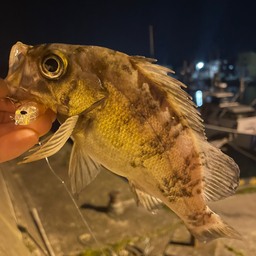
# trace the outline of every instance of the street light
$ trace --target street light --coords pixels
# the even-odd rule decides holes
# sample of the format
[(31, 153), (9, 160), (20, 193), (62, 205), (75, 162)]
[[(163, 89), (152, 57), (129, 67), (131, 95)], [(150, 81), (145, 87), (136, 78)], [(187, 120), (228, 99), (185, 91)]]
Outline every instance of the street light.
[(204, 63), (202, 62), (198, 62), (196, 65), (196, 69), (199, 70), (203, 68), (204, 67)]

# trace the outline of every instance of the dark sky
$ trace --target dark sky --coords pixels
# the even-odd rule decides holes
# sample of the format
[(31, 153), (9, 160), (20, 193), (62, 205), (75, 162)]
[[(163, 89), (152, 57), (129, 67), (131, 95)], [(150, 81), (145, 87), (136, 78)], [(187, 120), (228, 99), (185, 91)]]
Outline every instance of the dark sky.
[(12, 45), (18, 41), (32, 45), (36, 44), (57, 42), (74, 44), (97, 45), (106, 47), (124, 52), (128, 54), (150, 56), (149, 45), (149, 25), (154, 25), (155, 55), (160, 64), (168, 64), (178, 68), (185, 59), (189, 61), (198, 60), (208, 60), (210, 55), (212, 59), (219, 53), (221, 57), (236, 58), (238, 51), (256, 51), (256, 1), (208, 0), (157, 0), (153, 1), (147, 0), (112, 0), (99, 1), (95, 0), (71, 1), (45, 1), (13, 1), (1, 0), (0, 7), (0, 67), (7, 66), (9, 52)]

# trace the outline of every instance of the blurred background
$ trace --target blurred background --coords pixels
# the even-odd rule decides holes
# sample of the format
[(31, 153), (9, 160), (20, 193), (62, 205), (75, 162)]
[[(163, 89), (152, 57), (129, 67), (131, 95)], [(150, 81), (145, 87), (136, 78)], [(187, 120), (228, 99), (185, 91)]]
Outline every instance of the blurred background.
[[(194, 1), (182, 0), (177, 1), (167, 0), (152, 1), (148, 0), (113, 1), (70, 1), (66, 0), (58, 1), (27, 1), (1, 1), (0, 16), (0, 54), (1, 76), (6, 76), (8, 56), (11, 46), (18, 41), (32, 45), (46, 43), (62, 43), (103, 46), (133, 55), (154, 56), (161, 65), (171, 66), (176, 72), (183, 67), (183, 62), (186, 61), (188, 68), (201, 61), (208, 62), (219, 59), (228, 61), (227, 70), (235, 71), (239, 53), (256, 51), (256, 37), (255, 32), (256, 22), (254, 18), (256, 5), (253, 1), (209, 0), (198, 0)], [(153, 51), (150, 52), (150, 43), (149, 26), (152, 26), (153, 42)], [(235, 66), (230, 70), (229, 65)]]
[[(255, 217), (255, 197), (247, 194), (251, 191), (255, 192), (256, 178), (256, 109), (256, 2), (247, 0), (242, 1), (226, 0), (135, 0), (124, 1), (120, 0), (99, 1), (95, 0), (71, 1), (66, 0), (58, 1), (11, 1), (2, 0), (0, 4), (0, 77), (5, 78), (8, 71), (8, 59), (11, 48), (17, 41), (31, 45), (47, 43), (61, 43), (83, 45), (94, 45), (106, 47), (132, 55), (140, 55), (157, 59), (157, 64), (167, 67), (175, 71), (173, 76), (187, 85), (186, 91), (191, 95), (205, 121), (207, 138), (216, 146), (235, 159), (241, 170), (241, 182), (242, 194), (215, 205), (214, 210), (225, 218), (246, 237), (248, 244), (232, 242), (219, 243), (215, 242), (197, 248), (173, 247), (166, 249), (170, 244), (170, 234), (183, 243), (182, 238), (185, 233), (188, 237), (186, 245), (195, 245), (186, 230), (180, 231), (181, 223), (172, 213), (164, 211), (156, 217), (149, 216), (144, 209), (137, 210), (134, 204), (116, 221), (106, 216), (111, 188), (121, 191), (123, 200), (129, 201), (132, 197), (125, 181), (105, 171), (96, 178), (94, 185), (89, 185), (81, 195), (79, 205), (92, 227), (93, 232), (104, 246), (108, 243), (114, 244), (121, 240), (124, 255), (254, 255), (256, 242)], [(23, 237), (31, 236), (40, 246), (41, 255), (101, 255), (101, 253), (87, 254), (88, 248), (97, 247), (89, 232), (85, 232), (83, 224), (68, 196), (64, 196), (63, 188), (51, 175), (46, 164), (38, 163), (16, 167), (17, 159), (3, 166), (3, 176), (7, 185), (13, 189), (13, 203), (22, 194), (19, 207), (37, 208), (55, 254), (51, 254), (38, 234), (29, 217), (24, 217), (25, 221), (21, 224)], [(68, 158), (72, 147), (68, 143), (63, 152), (52, 158), (54, 169), (70, 184), (67, 176)], [(27, 209), (22, 214), (28, 216)], [(10, 177), (10, 171), (15, 177)], [(29, 235), (24, 235), (30, 229)], [(5, 255), (18, 255), (14, 253)]]
[[(185, 83), (187, 87), (187, 91), (193, 98), (194, 102), (198, 105), (206, 124), (214, 125), (218, 127), (209, 126), (206, 131), (209, 138), (215, 135), (217, 130), (217, 140), (220, 134), (227, 136), (236, 132), (248, 133), (252, 135), (256, 134), (256, 123), (254, 106), (256, 102), (256, 26), (255, 11), (256, 5), (253, 1), (207, 0), (188, 1), (184, 0), (174, 1), (168, 0), (152, 1), (146, 0), (114, 1), (42, 1), (35, 2), (27, 1), (2, 1), (0, 5), (0, 77), (4, 78), (8, 71), (8, 58), (11, 47), (18, 41), (32, 45), (47, 43), (60, 43), (102, 46), (123, 52), (130, 55), (139, 55), (156, 58), (159, 64), (170, 68), (175, 71), (174, 77)], [(255, 136), (242, 136), (236, 144), (248, 150), (254, 150), (256, 143)], [(253, 171), (243, 171), (243, 175), (250, 176)], [(219, 126), (232, 129), (226, 130), (218, 130)], [(255, 161), (250, 159), (249, 162), (254, 166)], [(243, 105), (237, 107), (237, 103)]]

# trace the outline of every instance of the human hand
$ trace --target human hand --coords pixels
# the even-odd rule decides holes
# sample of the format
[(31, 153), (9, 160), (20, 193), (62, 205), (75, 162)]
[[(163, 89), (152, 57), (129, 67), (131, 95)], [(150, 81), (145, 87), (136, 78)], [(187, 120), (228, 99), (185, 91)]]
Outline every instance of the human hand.
[(39, 137), (47, 133), (51, 128), (52, 124), (56, 118), (56, 114), (49, 109), (43, 114), (38, 117), (34, 122), (32, 122), (25, 126), (21, 125), (15, 125), (13, 120), (10, 119), (10, 116), (14, 116), (16, 109), (14, 105), (9, 100), (5, 99), (1, 100), (8, 94), (8, 89), (6, 84), (4, 80), (0, 79), (0, 163), (13, 159), (25, 152), (37, 143), (39, 139)]

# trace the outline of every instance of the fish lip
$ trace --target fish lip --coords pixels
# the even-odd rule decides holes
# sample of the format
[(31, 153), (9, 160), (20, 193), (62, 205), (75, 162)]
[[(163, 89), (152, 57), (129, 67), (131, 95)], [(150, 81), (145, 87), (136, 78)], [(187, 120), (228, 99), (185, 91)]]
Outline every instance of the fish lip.
[(20, 42), (17, 42), (12, 48), (10, 53), (9, 62), (9, 70), (8, 75), (10, 75), (20, 68), (24, 62), (28, 51), (29, 49), (31, 47)]
[(12, 48), (10, 53), (9, 60), (9, 68), (7, 77), (3, 80), (6, 82), (9, 92), (8, 96), (13, 96), (17, 94), (19, 89), (23, 88), (20, 86), (23, 73), (22, 70), (24, 66), (26, 55), (30, 46), (20, 43), (22, 42), (17, 42)]
[(33, 96), (24, 85), (22, 87), (20, 81), (18, 83), (16, 82), (12, 82), (11, 76), (10, 78), (8, 75), (4, 81), (6, 82), (8, 90), (9, 91), (7, 97), (18, 101), (27, 99), (29, 95), (31, 95)]

